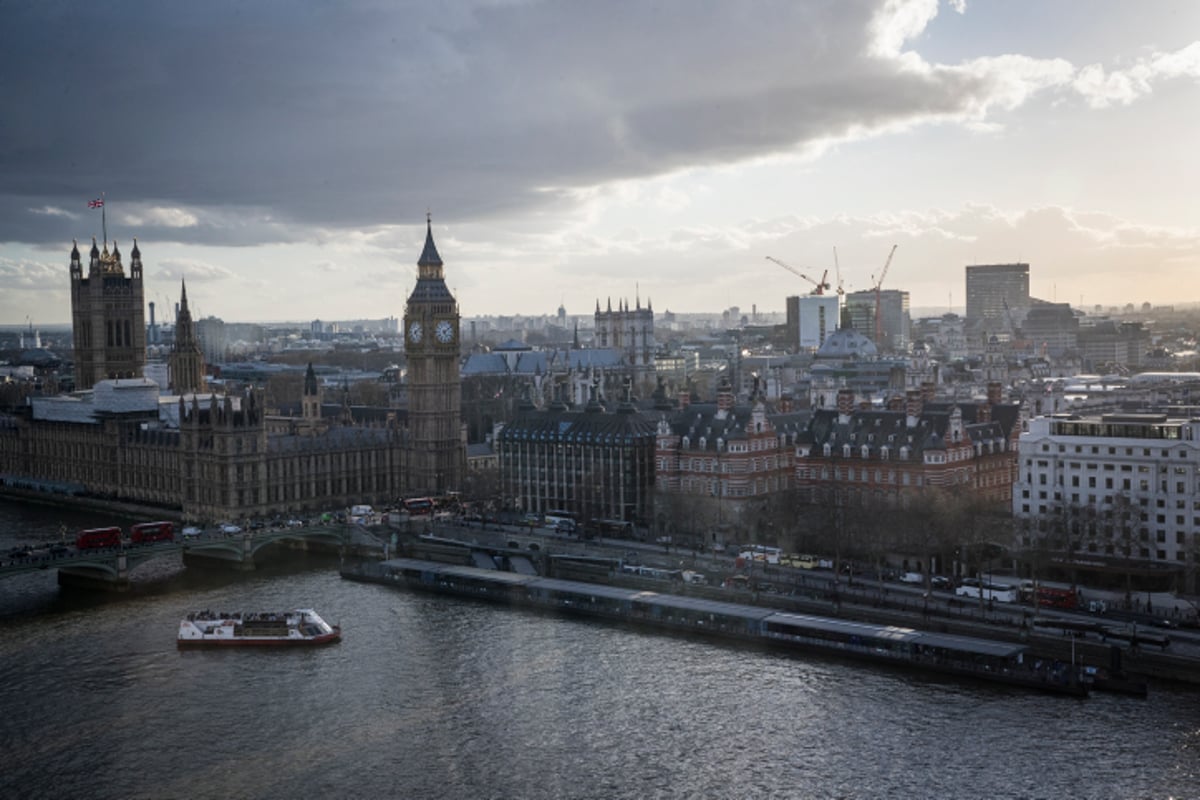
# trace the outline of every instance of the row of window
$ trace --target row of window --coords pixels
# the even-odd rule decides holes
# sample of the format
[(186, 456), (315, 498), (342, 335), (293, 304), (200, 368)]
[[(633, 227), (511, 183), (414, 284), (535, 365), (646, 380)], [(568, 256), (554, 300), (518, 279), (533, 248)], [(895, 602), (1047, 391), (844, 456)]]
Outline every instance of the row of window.
[[(1124, 464), (1089, 462), (1085, 464), (1078, 462), (1067, 462), (1066, 467), (1070, 469), (1079, 470), (1085, 469), (1089, 471), (1116, 471), (1127, 472), (1133, 472), (1134, 464)], [(1200, 474), (1200, 467), (1193, 468), (1177, 465), (1173, 467), (1163, 464), (1158, 465), (1158, 474), (1168, 474), (1172, 472), (1177, 475), (1188, 475), (1194, 471)], [(1041, 459), (1036, 461), (1037, 467), (1045, 469), (1060, 466), (1060, 462), (1053, 462)], [(1138, 474), (1148, 474), (1152, 472), (1152, 465), (1144, 464), (1137, 464), (1137, 470)], [(1025, 460), (1025, 467), (1032, 467), (1034, 459), (1029, 458)]]
[[(1136, 449), (1140, 449), (1142, 457), (1152, 457), (1153, 448), (1140, 448), (1130, 447), (1118, 448), (1113, 445), (1103, 448), (1108, 455), (1118, 455), (1118, 449), (1123, 450), (1123, 456), (1133, 456)], [(1102, 447), (1098, 445), (1073, 445), (1073, 452), (1077, 454), (1089, 453), (1093, 455), (1101, 454)], [(1189, 450), (1181, 447), (1176, 453), (1177, 458), (1187, 458)], [(1052, 452), (1052, 445), (1048, 443), (1042, 443), (1039, 450), (1044, 453)], [(1170, 458), (1170, 450), (1161, 448), (1158, 452), (1161, 458)], [(1059, 443), (1056, 447), (1058, 453), (1067, 453), (1067, 446)]]

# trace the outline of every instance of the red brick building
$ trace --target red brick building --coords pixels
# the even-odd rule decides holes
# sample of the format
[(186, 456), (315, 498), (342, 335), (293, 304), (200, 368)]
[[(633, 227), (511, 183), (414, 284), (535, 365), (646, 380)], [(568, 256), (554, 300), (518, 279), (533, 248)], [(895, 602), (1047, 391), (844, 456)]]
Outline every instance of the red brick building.
[(662, 522), (690, 532), (704, 532), (708, 541), (718, 541), (717, 529), (726, 528), (732, 536), (750, 527), (747, 510), (767, 497), (790, 489), (794, 485), (796, 444), (807, 420), (807, 412), (794, 414), (786, 397), (775, 409), (769, 408), (757, 388), (748, 404), (736, 404), (732, 387), (727, 379), (719, 385), (716, 404), (692, 402), (691, 394), (681, 394), (678, 410), (658, 422), (656, 450), (656, 512)]
[(853, 391), (843, 390), (838, 394), (837, 408), (816, 410), (796, 449), (796, 484), (802, 497), (813, 503), (834, 500), (839, 504), (908, 507), (923, 490), (933, 486), (973, 494), (1002, 509), (1009, 505), (1017, 468), (1017, 443), (1020, 433), (1020, 410), (1018, 404), (1002, 403), (1001, 383), (989, 383), (986, 402), (936, 401), (931, 383), (892, 401), (887, 409), (857, 407)]

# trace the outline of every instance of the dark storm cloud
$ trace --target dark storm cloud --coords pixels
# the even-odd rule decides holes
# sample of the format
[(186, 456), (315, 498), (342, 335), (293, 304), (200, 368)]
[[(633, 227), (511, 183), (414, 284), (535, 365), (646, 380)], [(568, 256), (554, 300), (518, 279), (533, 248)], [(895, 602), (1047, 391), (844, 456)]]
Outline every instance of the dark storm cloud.
[(292, 241), (314, 227), (330, 230), (411, 221), (428, 207), (461, 220), (555, 202), (558, 190), (778, 152), (809, 141), (917, 117), (961, 112), (981, 88), (966, 77), (896, 70), (893, 64), (865, 57), (872, 3), (842, 1), (819, 3), (531, 3), (515, 2), (385, 3), (40, 3), (5, 5), (0, 44), (0, 240), (56, 244), (99, 231), (98, 213), (89, 215), (85, 202), (105, 190), (114, 219), (131, 221), (141, 237), (228, 244)]

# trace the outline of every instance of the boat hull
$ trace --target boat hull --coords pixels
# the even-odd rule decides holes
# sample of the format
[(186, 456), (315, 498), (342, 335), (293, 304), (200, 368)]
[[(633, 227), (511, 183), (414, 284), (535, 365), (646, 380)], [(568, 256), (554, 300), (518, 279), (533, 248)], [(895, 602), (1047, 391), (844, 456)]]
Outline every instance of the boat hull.
[(181, 649), (195, 649), (241, 647), (305, 647), (332, 644), (341, 640), (341, 628), (335, 625), (333, 632), (312, 637), (300, 638), (278, 637), (252, 637), (185, 639), (177, 639), (177, 646)]

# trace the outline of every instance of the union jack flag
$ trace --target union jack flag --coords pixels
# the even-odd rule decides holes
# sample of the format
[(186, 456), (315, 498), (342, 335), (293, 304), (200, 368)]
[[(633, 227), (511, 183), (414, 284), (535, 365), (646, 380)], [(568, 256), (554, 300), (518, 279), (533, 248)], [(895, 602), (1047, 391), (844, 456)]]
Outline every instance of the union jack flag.
[(88, 208), (99, 208), (104, 206), (104, 199), (94, 199), (88, 203)]

